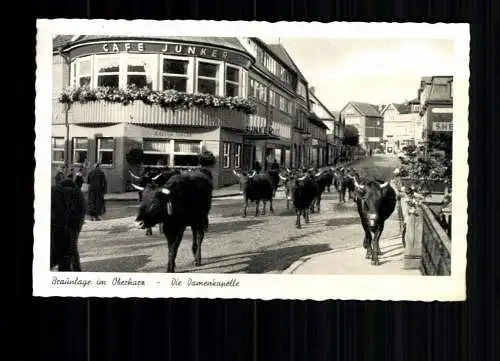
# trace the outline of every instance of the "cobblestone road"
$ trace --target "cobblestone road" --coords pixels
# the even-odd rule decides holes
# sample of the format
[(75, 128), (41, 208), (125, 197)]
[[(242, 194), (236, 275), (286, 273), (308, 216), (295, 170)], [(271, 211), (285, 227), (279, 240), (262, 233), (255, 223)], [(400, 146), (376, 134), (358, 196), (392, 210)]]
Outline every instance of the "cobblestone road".
[[(191, 243), (192, 239), (191, 232), (188, 228), (179, 249), (176, 264), (178, 272), (231, 273), (280, 273), (300, 257), (333, 249), (356, 247), (361, 244), (363, 233), (354, 204), (351, 200), (344, 204), (339, 204), (337, 193), (326, 193), (323, 197), (321, 214), (311, 214), (311, 223), (303, 225), (303, 229), (295, 229), (295, 213), (285, 210), (285, 202), (281, 193), (275, 203), (275, 214), (255, 217), (249, 206), (249, 217), (241, 218), (241, 197), (233, 197), (214, 199), (213, 206), (209, 219), (210, 226), (202, 247), (202, 266), (197, 268), (192, 265)], [(165, 237), (159, 234), (157, 226), (153, 231), (153, 236), (145, 236), (145, 231), (132, 228), (137, 206), (133, 204), (109, 204), (108, 209), (120, 218), (108, 219), (98, 222), (86, 222), (80, 237), (80, 250), (83, 271), (104, 272), (166, 272), (167, 249)], [(397, 159), (381, 156), (375, 156), (356, 165), (362, 176), (376, 176), (386, 179), (397, 164)], [(386, 226), (385, 237), (398, 235), (399, 227), (389, 224), (397, 220), (390, 220)]]

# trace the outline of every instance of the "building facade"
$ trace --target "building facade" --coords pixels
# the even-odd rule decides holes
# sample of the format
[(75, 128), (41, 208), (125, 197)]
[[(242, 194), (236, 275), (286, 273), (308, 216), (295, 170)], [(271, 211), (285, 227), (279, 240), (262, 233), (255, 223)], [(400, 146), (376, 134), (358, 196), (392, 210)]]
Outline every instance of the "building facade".
[(326, 144), (322, 151), (323, 153), (321, 156), (322, 161), (320, 165), (332, 165), (335, 158), (339, 153), (341, 147), (340, 128), (338, 119), (320, 100), (316, 95), (314, 87), (309, 88), (310, 102), (310, 108), (312, 113), (316, 115), (322, 122), (324, 126), (320, 125), (323, 130), (324, 128), (324, 134), (322, 131), (321, 135), (326, 138)]
[(381, 107), (366, 103), (351, 101), (345, 105), (343, 109), (340, 112), (341, 121), (345, 126), (350, 125), (356, 127), (359, 133), (359, 145), (363, 150), (368, 151), (380, 148), (383, 140), (384, 123), (384, 119), (380, 112), (382, 111)]
[[(203, 151), (211, 151), (217, 160), (213, 170), (215, 187), (237, 183), (232, 169), (251, 169), (257, 159), (265, 168), (275, 159), (284, 167), (307, 160), (312, 148), (312, 137), (297, 137), (297, 128), (310, 133), (307, 82), (294, 66), (279, 54), (257, 38), (181, 37), (136, 38), (119, 36), (85, 36), (59, 36), (54, 39), (53, 74), (52, 162), (54, 171), (68, 161), (72, 166), (84, 168), (93, 163), (99, 162), (108, 179), (108, 192), (123, 192), (131, 186), (126, 155), (132, 148), (141, 148), (144, 153), (144, 166), (196, 167), (199, 154)], [(68, 87), (79, 90), (69, 96), (75, 101), (61, 102), (61, 93)], [(241, 103), (252, 104), (252, 111), (247, 111)], [(185, 105), (176, 107), (164, 106), (177, 102)], [(171, 90), (176, 90), (175, 95), (168, 95)]]
[(424, 146), (428, 149), (428, 141), (432, 134), (438, 133), (452, 135), (453, 131), (453, 76), (432, 76), (430, 77), (422, 77), (418, 93), (418, 97), (420, 105), (420, 111), (419, 116), (422, 123), (422, 133)]
[(406, 103), (392, 103), (386, 106), (381, 113), (384, 119), (383, 138), (386, 153), (392, 153), (399, 152), (402, 148), (408, 145), (417, 145), (422, 139), (422, 128), (419, 114), (420, 108), (418, 104), (414, 104), (414, 102), (408, 102)]

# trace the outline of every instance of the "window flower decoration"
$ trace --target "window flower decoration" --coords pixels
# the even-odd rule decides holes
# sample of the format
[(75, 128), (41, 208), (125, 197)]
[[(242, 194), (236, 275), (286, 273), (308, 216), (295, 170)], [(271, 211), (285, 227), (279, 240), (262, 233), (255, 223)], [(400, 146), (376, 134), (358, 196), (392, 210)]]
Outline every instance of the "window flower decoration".
[(249, 100), (238, 97), (225, 97), (208, 94), (190, 94), (176, 91), (172, 89), (163, 91), (155, 91), (148, 88), (139, 88), (133, 85), (124, 89), (108, 87), (101, 87), (95, 88), (85, 87), (69, 88), (62, 92), (58, 100), (60, 103), (71, 104), (76, 102), (85, 103), (96, 101), (104, 101), (126, 105), (136, 101), (141, 101), (149, 105), (157, 104), (164, 108), (173, 109), (187, 109), (193, 106), (213, 108), (226, 108), (244, 112), (247, 114), (255, 114), (256, 110), (255, 104)]

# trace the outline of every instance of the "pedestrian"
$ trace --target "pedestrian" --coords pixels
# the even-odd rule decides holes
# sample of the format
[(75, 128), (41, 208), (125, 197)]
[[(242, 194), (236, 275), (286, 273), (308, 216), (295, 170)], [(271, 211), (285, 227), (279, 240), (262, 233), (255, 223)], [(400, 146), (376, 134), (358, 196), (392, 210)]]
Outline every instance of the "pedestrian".
[(80, 168), (79, 168), (76, 173), (74, 178), (74, 182), (76, 186), (79, 190), (82, 190), (83, 182), (84, 184), (84, 179)]
[(100, 220), (100, 218), (105, 212), (105, 204), (104, 195), (107, 190), (107, 181), (104, 172), (100, 168), (99, 163), (96, 163), (93, 170), (90, 171), (88, 176), (87, 183), (89, 184), (88, 197), (88, 212), (92, 220)]
[(261, 164), (259, 163), (261, 162), (255, 161), (254, 164), (254, 169), (257, 174), (261, 172), (262, 168)]
[(63, 169), (61, 166), (57, 168), (57, 172), (55, 176), (55, 184), (59, 184), (65, 177), (64, 174)]

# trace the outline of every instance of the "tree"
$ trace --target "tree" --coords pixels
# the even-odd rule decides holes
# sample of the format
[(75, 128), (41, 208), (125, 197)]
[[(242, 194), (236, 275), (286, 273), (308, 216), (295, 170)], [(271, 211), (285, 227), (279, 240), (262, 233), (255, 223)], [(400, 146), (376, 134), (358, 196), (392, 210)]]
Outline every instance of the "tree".
[(431, 132), (429, 139), (429, 149), (434, 150), (439, 150), (444, 152), (447, 159), (452, 159), (452, 132)]
[(359, 143), (359, 132), (357, 128), (355, 126), (351, 125), (346, 125), (344, 131), (344, 136), (342, 142), (343, 145), (353, 146), (357, 146)]

